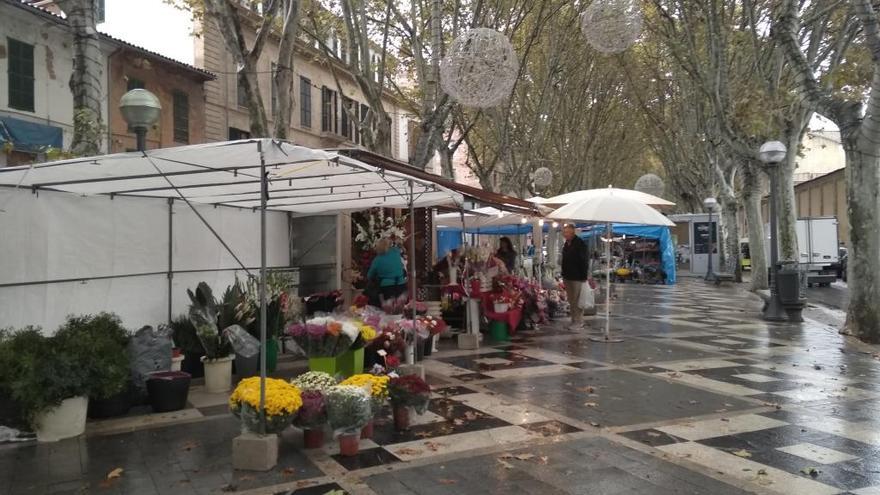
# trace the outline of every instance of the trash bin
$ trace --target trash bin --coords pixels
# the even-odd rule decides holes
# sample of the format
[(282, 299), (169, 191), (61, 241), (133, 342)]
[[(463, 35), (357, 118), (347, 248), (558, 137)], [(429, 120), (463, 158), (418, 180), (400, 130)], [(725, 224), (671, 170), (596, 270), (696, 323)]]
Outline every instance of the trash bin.
[(796, 305), (801, 303), (800, 290), (800, 274), (799, 270), (781, 269), (777, 273), (777, 291), (779, 295), (780, 301), (783, 305)]

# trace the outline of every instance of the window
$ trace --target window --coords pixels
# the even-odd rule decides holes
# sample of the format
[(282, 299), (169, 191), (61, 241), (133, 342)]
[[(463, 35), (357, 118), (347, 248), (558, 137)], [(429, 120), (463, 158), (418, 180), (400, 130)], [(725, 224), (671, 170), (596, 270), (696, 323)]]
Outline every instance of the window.
[(229, 140), (233, 140), (250, 139), (250, 132), (235, 128), (231, 127), (228, 129), (229, 133)]
[(300, 77), (300, 114), (301, 126), (307, 128), (312, 128), (311, 100), (311, 82), (308, 78)]
[(128, 77), (127, 86), (127, 91), (130, 91), (134, 89), (145, 89), (145, 85), (143, 81), (139, 79), (131, 77)]
[(9, 107), (16, 109), (30, 112), (34, 112), (34, 46), (8, 37), (8, 91)]
[(352, 107), (352, 100), (345, 96), (342, 97), (341, 122), (341, 134), (348, 139), (351, 139), (352, 129), (355, 127), (353, 123), (350, 122), (349, 111)]
[(337, 92), (330, 89), (325, 86), (322, 89), (322, 132), (338, 132), (339, 128), (338, 109), (338, 99)]
[(96, 24), (99, 24), (105, 22), (106, 13), (105, 0), (95, 0), (95, 16)]
[(173, 134), (175, 142), (184, 143), (189, 143), (189, 112), (188, 95), (182, 92), (176, 91), (173, 95)]
[[(362, 104), (360, 106), (360, 115), (361, 129), (365, 126), (368, 121), (368, 117), (369, 109), (368, 105)], [(364, 142), (363, 132), (361, 130), (360, 140)]]
[[(353, 134), (354, 134), (353, 140), (355, 144), (361, 144), (361, 132), (359, 126), (355, 125)], [(360, 106), (355, 100), (354, 104), (353, 113), (358, 122), (360, 122)]]

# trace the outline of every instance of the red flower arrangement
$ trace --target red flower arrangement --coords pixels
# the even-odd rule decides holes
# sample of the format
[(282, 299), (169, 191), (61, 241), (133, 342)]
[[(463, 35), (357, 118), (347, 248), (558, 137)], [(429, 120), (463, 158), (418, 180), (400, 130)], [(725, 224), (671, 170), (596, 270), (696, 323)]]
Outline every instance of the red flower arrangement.
[(418, 376), (414, 375), (406, 375), (391, 379), (388, 385), (389, 400), (394, 407), (414, 407), (417, 413), (422, 414), (426, 409), (430, 399), (430, 386), (422, 379)]

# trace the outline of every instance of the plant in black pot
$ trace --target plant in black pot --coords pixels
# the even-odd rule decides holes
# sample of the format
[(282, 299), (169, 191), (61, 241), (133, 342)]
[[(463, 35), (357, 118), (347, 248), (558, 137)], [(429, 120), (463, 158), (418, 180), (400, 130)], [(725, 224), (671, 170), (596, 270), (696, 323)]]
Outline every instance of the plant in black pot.
[(187, 372), (194, 378), (200, 378), (204, 376), (204, 368), (201, 359), (206, 353), (197, 335), (195, 326), (187, 315), (181, 315), (171, 320), (170, 326), (172, 330), (172, 337), (175, 347), (180, 348), (184, 356), (184, 360), (181, 364), (181, 371)]
[(130, 380), (131, 375), (129, 354), (127, 350), (130, 334), (122, 325), (121, 321), (115, 314), (100, 313), (96, 315), (71, 316), (52, 338), (55, 345), (64, 347), (68, 351), (87, 361), (85, 365), (90, 376), (89, 417), (96, 418), (104, 418), (124, 415), (128, 412), (132, 404)]

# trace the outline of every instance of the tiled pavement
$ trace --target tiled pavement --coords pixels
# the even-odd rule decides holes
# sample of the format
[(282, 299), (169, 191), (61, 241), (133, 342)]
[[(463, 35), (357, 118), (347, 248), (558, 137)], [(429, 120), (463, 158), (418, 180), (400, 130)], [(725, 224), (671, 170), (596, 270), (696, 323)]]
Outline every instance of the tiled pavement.
[[(333, 445), (317, 451), (302, 451), (298, 430), (286, 431), (279, 467), (268, 473), (232, 472), (229, 446), (239, 427), (222, 404), (224, 398), (193, 393), (193, 407), (175, 417), (117, 420), (89, 426), (90, 436), (53, 445), (0, 446), (0, 494), (59, 493), (210, 493), (323, 494), (327, 493), (380, 494), (571, 494), (736, 494), (741, 493), (880, 494), (880, 361), (873, 359), (869, 348), (849, 342), (829, 328), (817, 323), (768, 325), (757, 318), (761, 301), (736, 287), (716, 288), (691, 279), (672, 287), (621, 285), (611, 327), (626, 340), (618, 344), (592, 344), (585, 333), (562, 332), (552, 325), (535, 332), (516, 335), (510, 344), (486, 345), (476, 351), (445, 350), (424, 362), (436, 394), (428, 410), (407, 433), (394, 433), (387, 411), (376, 423), (374, 439), (363, 442), (359, 457), (341, 458)], [(116, 466), (125, 470), (119, 480), (104, 479)], [(589, 320), (597, 330), (605, 324), (601, 316)], [(296, 365), (285, 368), (283, 374), (295, 373)]]

